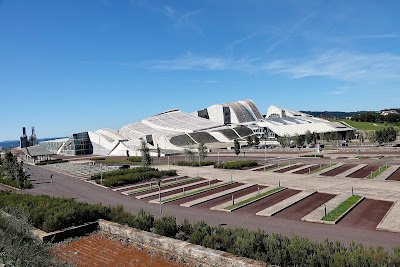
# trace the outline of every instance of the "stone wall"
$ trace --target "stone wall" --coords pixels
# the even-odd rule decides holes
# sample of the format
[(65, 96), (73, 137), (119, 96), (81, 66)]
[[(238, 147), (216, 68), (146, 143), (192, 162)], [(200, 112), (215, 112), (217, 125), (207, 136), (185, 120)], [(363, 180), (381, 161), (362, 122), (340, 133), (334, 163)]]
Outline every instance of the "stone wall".
[(178, 258), (187, 259), (193, 259), (197, 261), (199, 266), (228, 267), (250, 267), (265, 266), (265, 264), (257, 261), (245, 258), (237, 257), (231, 254), (224, 252), (203, 247), (186, 242), (135, 229), (115, 223), (103, 220), (98, 221), (100, 230), (107, 232), (111, 234), (126, 238), (135, 242), (141, 243), (147, 246), (163, 251), (168, 254), (177, 256)]

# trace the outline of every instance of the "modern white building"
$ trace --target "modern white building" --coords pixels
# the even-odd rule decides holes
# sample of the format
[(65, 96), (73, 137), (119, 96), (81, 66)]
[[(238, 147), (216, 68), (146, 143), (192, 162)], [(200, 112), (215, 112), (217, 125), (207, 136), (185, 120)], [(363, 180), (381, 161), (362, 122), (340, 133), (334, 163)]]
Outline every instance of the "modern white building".
[(290, 135), (288, 136), (303, 135), (308, 131), (317, 133), (338, 132), (344, 136), (346, 132), (355, 130), (345, 123), (331, 122), (303, 113), (287, 110), (272, 106), (268, 110), (266, 119), (262, 116), (252, 100), (239, 101), (213, 105), (205, 109), (191, 114), (175, 109), (169, 110), (130, 124), (121, 127), (119, 131), (105, 128), (97, 130), (71, 134), (69, 138), (53, 140), (39, 143), (51, 153), (69, 155), (84, 155), (88, 154), (99, 155), (127, 155), (127, 151), (131, 155), (137, 155), (143, 140), (154, 154), (157, 147), (165, 151), (181, 151), (188, 147), (196, 147), (200, 143), (208, 144), (213, 143), (218, 143), (222, 146), (231, 147), (234, 139), (245, 141), (248, 136), (258, 135), (256, 136), (274, 141), (279, 136)]
[(241, 101), (231, 102), (220, 104), (216, 104), (209, 107), (205, 109), (194, 112), (193, 115), (208, 119), (212, 121), (220, 123), (225, 125), (242, 123), (251, 122), (263, 119), (261, 114), (256, 106), (252, 100), (243, 100)]

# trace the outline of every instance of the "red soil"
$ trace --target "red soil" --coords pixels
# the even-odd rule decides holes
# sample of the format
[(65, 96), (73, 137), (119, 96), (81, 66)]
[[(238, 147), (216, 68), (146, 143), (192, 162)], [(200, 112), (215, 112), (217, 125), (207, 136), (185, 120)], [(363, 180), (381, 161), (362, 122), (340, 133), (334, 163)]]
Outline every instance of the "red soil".
[(338, 224), (344, 226), (358, 227), (361, 228), (376, 229), (377, 226), (387, 212), (389, 210), (393, 203), (388, 201), (384, 201), (368, 199), (365, 199), (360, 203), (341, 220)]
[(54, 253), (57, 257), (69, 263), (74, 264), (79, 267), (96, 267), (94, 266), (109, 267), (121, 266), (128, 267), (132, 266), (139, 267), (157, 266), (174, 267), (182, 266), (183, 265), (172, 261), (168, 260), (158, 253), (153, 249), (134, 243), (125, 243), (119, 240), (112, 238), (105, 234), (98, 233), (91, 236), (85, 237), (67, 244), (60, 244), (55, 248)]

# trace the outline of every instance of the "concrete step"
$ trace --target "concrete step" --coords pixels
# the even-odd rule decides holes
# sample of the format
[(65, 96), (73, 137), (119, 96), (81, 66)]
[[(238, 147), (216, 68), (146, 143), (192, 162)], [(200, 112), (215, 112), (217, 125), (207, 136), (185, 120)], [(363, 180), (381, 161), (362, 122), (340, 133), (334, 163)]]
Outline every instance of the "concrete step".
[(256, 215), (261, 216), (268, 216), (270, 217), (283, 210), (291, 206), (307, 197), (312, 195), (313, 194), (317, 192), (312, 190), (311, 191), (305, 190), (306, 191), (299, 192), (299, 193), (280, 202), (274, 205), (256, 213)]
[(234, 193), (235, 192), (242, 190), (255, 185), (256, 184), (247, 183), (249, 184), (240, 185), (242, 186), (237, 187), (227, 190), (217, 193), (198, 199), (189, 202), (183, 203), (179, 206), (186, 207), (191, 207), (219, 197)]

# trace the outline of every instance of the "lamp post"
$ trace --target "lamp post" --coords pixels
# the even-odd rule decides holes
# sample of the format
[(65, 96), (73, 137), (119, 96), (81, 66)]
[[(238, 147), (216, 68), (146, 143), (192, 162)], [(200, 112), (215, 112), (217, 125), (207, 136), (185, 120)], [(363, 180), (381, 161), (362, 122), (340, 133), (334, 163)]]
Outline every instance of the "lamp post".
[(52, 197), (54, 197), (54, 189), (53, 180), (53, 176), (51, 173), (50, 177), (52, 190)]
[(157, 181), (159, 189), (159, 197), (160, 211), (161, 216), (162, 214), (162, 209), (161, 194), (161, 179), (158, 179)]

